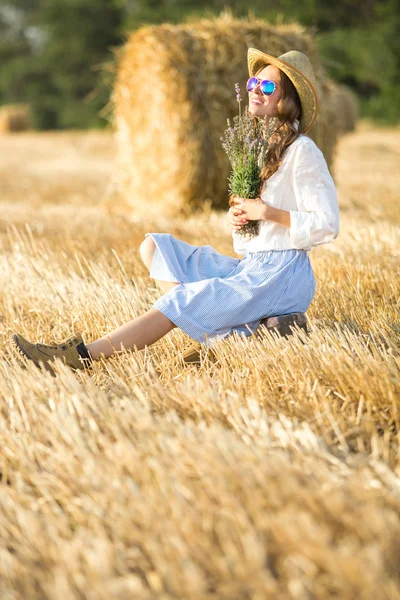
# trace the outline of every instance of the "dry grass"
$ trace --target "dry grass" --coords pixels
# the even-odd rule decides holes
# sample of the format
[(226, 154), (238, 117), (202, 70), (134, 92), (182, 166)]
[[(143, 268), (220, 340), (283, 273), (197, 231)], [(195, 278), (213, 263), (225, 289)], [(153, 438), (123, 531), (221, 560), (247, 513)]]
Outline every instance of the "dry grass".
[(61, 365), (55, 378), (31, 365), (22, 366), (8, 346), (8, 334), (16, 331), (46, 343), (81, 330), (88, 342), (147, 309), (159, 294), (139, 259), (138, 245), (146, 231), (167, 231), (191, 243), (210, 244), (227, 255), (233, 251), (224, 213), (208, 212), (186, 219), (137, 221), (119, 199), (108, 194), (115, 141), (107, 133), (80, 133), (7, 136), (0, 138), (0, 176), (2, 211), (0, 226), (0, 330), (3, 350), (0, 371), (1, 440), (0, 597), (8, 599), (79, 598), (162, 599), (365, 598), (399, 599), (400, 520), (399, 387), (400, 382), (399, 269), (399, 130), (376, 130), (363, 123), (340, 140), (335, 167), (341, 207), (341, 231), (336, 243), (312, 249), (310, 256), (317, 278), (317, 293), (308, 313), (312, 330), (308, 339), (298, 333), (293, 339), (229, 340), (219, 345), (217, 364), (204, 360), (200, 368), (185, 367), (178, 358), (189, 338), (177, 330), (145, 351), (96, 364), (92, 374), (71, 372)]

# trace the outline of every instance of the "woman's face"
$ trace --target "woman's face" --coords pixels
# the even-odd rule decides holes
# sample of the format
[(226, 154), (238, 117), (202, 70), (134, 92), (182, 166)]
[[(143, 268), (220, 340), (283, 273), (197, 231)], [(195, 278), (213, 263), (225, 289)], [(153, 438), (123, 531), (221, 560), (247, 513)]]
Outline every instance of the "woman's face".
[(277, 116), (277, 105), (282, 95), (282, 89), (280, 79), (280, 72), (278, 68), (273, 65), (268, 65), (261, 70), (256, 76), (259, 80), (268, 80), (272, 81), (276, 84), (276, 88), (272, 95), (268, 96), (264, 95), (261, 91), (259, 82), (256, 86), (249, 94), (249, 112), (256, 117), (264, 117), (271, 118)]

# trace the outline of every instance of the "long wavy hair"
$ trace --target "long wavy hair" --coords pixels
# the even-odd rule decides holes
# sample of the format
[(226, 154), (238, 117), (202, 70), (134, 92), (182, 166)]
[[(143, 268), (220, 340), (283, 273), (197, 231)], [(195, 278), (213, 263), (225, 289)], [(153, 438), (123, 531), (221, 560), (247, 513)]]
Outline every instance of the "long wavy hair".
[[(283, 155), (285, 151), (297, 138), (301, 132), (295, 128), (294, 121), (296, 119), (300, 120), (301, 114), (301, 105), (299, 97), (295, 87), (289, 78), (284, 72), (280, 70), (280, 80), (282, 91), (281, 97), (277, 104), (277, 116), (279, 124), (275, 132), (270, 138), (268, 151), (267, 151), (265, 163), (261, 171), (261, 183), (260, 188), (262, 188), (265, 181), (271, 177), (278, 169), (283, 159)], [(258, 70), (257, 75), (264, 67)]]

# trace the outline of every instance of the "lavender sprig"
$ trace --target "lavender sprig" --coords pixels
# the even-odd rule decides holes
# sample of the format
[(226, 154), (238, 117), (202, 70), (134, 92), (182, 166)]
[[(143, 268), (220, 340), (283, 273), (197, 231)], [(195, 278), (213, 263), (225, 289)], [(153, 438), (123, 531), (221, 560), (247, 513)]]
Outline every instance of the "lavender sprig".
[[(233, 126), (227, 118), (227, 128), (221, 138), (223, 147), (229, 158), (232, 169), (228, 179), (230, 193), (239, 197), (253, 199), (259, 195), (261, 181), (260, 176), (265, 160), (268, 148), (269, 139), (276, 129), (277, 119), (271, 119), (267, 122), (265, 118), (258, 120), (255, 125), (254, 116), (250, 114), (247, 106), (242, 116), (241, 109), (241, 97), (239, 84), (235, 84), (236, 99), (239, 105), (239, 115), (233, 118)], [(236, 232), (239, 236), (250, 237), (258, 236), (259, 221), (250, 221)]]
[(237, 103), (238, 101), (239, 111), (239, 119), (241, 116), (241, 93), (239, 83), (236, 83), (235, 85), (236, 99)]

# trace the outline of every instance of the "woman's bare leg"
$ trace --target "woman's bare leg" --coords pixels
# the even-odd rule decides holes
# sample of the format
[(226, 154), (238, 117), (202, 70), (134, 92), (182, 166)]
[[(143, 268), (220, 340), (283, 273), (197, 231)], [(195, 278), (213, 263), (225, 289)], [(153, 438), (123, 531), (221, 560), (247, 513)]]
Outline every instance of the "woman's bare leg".
[(102, 358), (108, 358), (116, 352), (131, 349), (135, 349), (140, 350), (152, 344), (164, 336), (176, 327), (165, 315), (156, 309), (150, 309), (150, 311), (139, 317), (132, 320), (116, 329), (109, 334), (93, 342), (85, 345), (93, 361)]
[[(150, 271), (154, 253), (156, 245), (150, 235), (140, 244), (140, 254), (143, 262), (148, 269)], [(178, 282), (171, 282), (163, 281), (155, 279), (156, 283), (158, 284), (162, 291), (167, 292), (174, 287), (180, 283)]]
[[(162, 313), (156, 309), (151, 309), (148, 313), (136, 318), (121, 326), (107, 335), (91, 343), (86, 345), (90, 355), (95, 360), (102, 357), (107, 358), (116, 352), (129, 349), (135, 349), (139, 350), (154, 343), (171, 331), (176, 326)], [(156, 245), (151, 236), (147, 236), (140, 246), (140, 255), (146, 267), (150, 270)], [(180, 283), (155, 280), (165, 293)]]
[[(86, 345), (91, 357), (95, 360), (103, 356), (106, 358), (110, 357), (113, 353), (129, 349), (135, 349), (140, 350), (152, 344), (168, 333), (176, 326), (162, 313), (155, 309), (151, 309), (148, 313), (132, 320), (118, 328), (109, 334), (91, 343)], [(156, 245), (151, 236), (147, 236), (140, 246), (140, 255), (146, 267), (150, 270)], [(180, 283), (155, 280), (165, 293)]]

